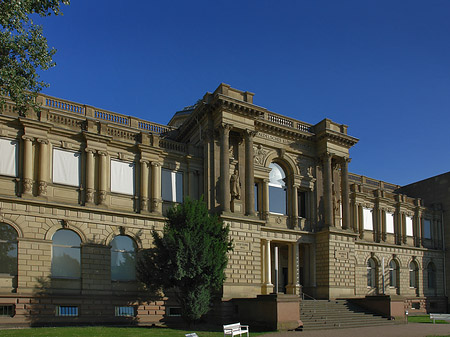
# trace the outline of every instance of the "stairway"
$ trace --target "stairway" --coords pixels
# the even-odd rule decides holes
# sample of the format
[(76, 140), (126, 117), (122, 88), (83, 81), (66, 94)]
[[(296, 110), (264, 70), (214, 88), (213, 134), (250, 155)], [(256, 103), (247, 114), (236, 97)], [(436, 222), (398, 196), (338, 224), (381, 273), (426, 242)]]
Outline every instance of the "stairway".
[(303, 330), (317, 330), (342, 328), (361, 327), (383, 325), (395, 324), (395, 321), (385, 318), (380, 315), (374, 314), (346, 300), (302, 300), (300, 306), (301, 319), (303, 323)]

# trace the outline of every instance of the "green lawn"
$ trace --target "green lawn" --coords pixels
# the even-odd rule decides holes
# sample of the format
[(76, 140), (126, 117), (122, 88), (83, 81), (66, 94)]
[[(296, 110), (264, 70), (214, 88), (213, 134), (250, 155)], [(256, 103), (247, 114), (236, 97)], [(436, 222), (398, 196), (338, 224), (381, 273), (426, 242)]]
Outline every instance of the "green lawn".
[[(223, 331), (200, 331), (195, 329), (187, 331), (188, 330), (180, 330), (165, 328), (125, 327), (60, 327), (58, 328), (28, 328), (22, 329), (0, 330), (0, 336), (16, 336), (25, 337), (29, 336), (36, 337), (81, 337), (85, 336), (94, 337), (137, 337), (135, 336), (144, 337), (148, 336), (155, 337), (184, 337), (184, 333), (197, 332), (199, 337), (223, 337)], [(250, 337), (255, 337), (263, 333), (250, 333)]]
[[(420, 316), (408, 316), (408, 322), (415, 323), (433, 323), (433, 322), (429, 317), (429, 315), (424, 315)], [(450, 323), (442, 320), (435, 320), (436, 324), (448, 324)]]

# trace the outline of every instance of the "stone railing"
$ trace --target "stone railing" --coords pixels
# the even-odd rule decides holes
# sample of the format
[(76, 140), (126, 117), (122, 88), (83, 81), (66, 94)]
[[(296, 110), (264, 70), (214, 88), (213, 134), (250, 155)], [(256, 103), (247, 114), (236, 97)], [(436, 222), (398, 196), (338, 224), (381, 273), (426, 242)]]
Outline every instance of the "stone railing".
[(389, 192), (393, 192), (399, 188), (401, 186), (389, 183), (388, 183), (370, 178), (352, 173), (349, 173), (349, 181), (354, 183), (361, 184), (361, 185), (366, 186), (371, 189), (380, 189), (385, 190)]
[(112, 112), (106, 110), (98, 109), (88, 105), (84, 105), (61, 99), (56, 98), (41, 94), (39, 94), (36, 101), (49, 110), (69, 115), (82, 116), (88, 117), (96, 120), (103, 121), (120, 126), (124, 126), (147, 131), (158, 134), (164, 133), (174, 129), (173, 127), (147, 121), (137, 118)]
[(262, 115), (263, 119), (268, 121), (285, 127), (292, 128), (302, 131), (312, 133), (314, 132), (313, 127), (312, 125), (289, 118), (270, 112), (266, 112)]

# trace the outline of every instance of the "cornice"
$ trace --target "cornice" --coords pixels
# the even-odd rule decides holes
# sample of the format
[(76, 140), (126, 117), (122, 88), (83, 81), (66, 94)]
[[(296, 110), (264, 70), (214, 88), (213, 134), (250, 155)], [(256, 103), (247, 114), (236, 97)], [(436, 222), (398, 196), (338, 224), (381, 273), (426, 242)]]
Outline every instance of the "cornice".
[(351, 147), (355, 145), (359, 140), (357, 138), (340, 133), (335, 131), (330, 130), (326, 130), (321, 133), (316, 135), (315, 137), (316, 141), (320, 141), (324, 139), (333, 143), (340, 145)]

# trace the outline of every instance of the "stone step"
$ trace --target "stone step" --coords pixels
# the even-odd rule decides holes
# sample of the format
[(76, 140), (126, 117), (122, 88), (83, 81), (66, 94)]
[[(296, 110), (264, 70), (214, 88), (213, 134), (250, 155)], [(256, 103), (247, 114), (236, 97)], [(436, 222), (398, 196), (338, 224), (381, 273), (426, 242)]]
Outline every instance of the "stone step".
[(349, 302), (344, 300), (332, 300), (334, 301), (322, 300), (310, 301), (306, 300), (301, 302), (300, 306), (301, 318), (303, 325), (303, 330), (333, 329), (342, 328), (372, 326), (395, 324), (395, 322), (387, 319), (377, 314), (372, 313)]

